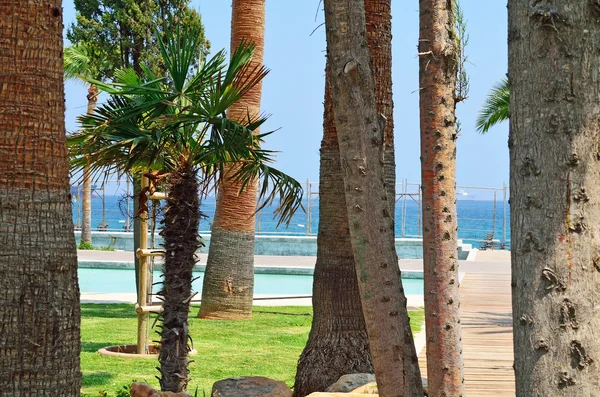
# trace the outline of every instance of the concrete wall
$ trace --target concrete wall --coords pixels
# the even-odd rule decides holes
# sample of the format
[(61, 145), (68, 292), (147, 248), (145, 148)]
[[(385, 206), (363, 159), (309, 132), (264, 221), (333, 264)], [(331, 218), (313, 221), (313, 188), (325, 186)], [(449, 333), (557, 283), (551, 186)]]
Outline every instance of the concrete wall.
[[(317, 250), (317, 236), (256, 236), (255, 249), (255, 255), (294, 256), (316, 256)], [(117, 250), (133, 251), (133, 234), (124, 232), (92, 232), (92, 242), (95, 248), (100, 248), (105, 247)], [(422, 239), (397, 238), (395, 241), (397, 254), (402, 259), (422, 259)], [(458, 255), (461, 260), (467, 259), (471, 246), (459, 240)], [(210, 243), (210, 234), (202, 236), (204, 245), (199, 251), (207, 254)], [(155, 235), (155, 246), (158, 247), (162, 245), (162, 239), (159, 235)], [(75, 232), (77, 241), (79, 242), (80, 232)]]

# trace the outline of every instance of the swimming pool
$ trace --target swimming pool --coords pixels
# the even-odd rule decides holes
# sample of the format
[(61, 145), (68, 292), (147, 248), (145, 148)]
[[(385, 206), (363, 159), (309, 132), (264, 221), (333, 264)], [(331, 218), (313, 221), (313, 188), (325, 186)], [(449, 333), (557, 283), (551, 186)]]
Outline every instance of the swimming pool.
[[(78, 270), (80, 292), (85, 293), (135, 293), (135, 273), (133, 269), (80, 268)], [(255, 274), (254, 294), (312, 295), (313, 275), (279, 274)], [(402, 279), (406, 295), (423, 294), (423, 279)], [(203, 272), (194, 272), (194, 277), (198, 277), (193, 283), (193, 290), (198, 292), (202, 291)], [(160, 271), (154, 271), (154, 282), (162, 280)], [(154, 285), (154, 292), (158, 291), (160, 285)]]

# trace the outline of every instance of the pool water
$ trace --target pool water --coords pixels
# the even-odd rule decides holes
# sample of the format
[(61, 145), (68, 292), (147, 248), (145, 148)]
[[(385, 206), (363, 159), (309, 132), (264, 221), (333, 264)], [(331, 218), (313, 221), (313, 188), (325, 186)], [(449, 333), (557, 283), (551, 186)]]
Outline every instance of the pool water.
[[(110, 269), (88, 268), (78, 268), (80, 292), (85, 293), (136, 293), (134, 269)], [(313, 275), (268, 274), (255, 274), (254, 294), (269, 294), (312, 295)], [(418, 294), (423, 295), (423, 279), (402, 279), (406, 295)], [(194, 291), (201, 292), (204, 272), (194, 272), (195, 281), (192, 286)], [(162, 280), (161, 271), (154, 271), (154, 283)], [(155, 293), (160, 289), (160, 285), (155, 285), (153, 289)]]

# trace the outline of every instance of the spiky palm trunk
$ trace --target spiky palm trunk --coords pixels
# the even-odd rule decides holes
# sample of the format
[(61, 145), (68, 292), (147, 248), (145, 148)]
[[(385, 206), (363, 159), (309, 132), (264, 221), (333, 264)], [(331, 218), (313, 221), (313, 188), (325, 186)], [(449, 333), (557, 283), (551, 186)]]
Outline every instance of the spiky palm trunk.
[(192, 292), (192, 273), (196, 260), (195, 254), (199, 247), (198, 230), (200, 215), (199, 211), (198, 184), (196, 179), (197, 173), (190, 166), (172, 173), (168, 178), (168, 194), (161, 235), (164, 239), (165, 255), (163, 287), (159, 293), (164, 301), (163, 305), (161, 337), (161, 345), (159, 358), (161, 377), (160, 382), (161, 390), (175, 392), (185, 390), (188, 380), (188, 316)]
[(459, 310), (456, 193), (456, 145), (457, 135), (455, 119), (455, 93), (458, 53), (454, 23), (455, 1), (439, 0), (420, 0), (420, 35), (419, 42), (420, 64), (420, 119), (421, 141), (421, 166), (423, 201), (423, 250), (427, 351), (427, 369), (430, 396), (464, 396), (464, 381)]
[[(256, 196), (256, 183), (249, 183), (244, 191), (240, 193), (240, 183), (224, 177), (217, 199), (216, 210), (211, 233), (211, 241), (203, 287), (201, 308), (198, 317), (217, 319), (249, 319), (252, 313), (254, 274), (254, 247)], [(256, 44), (252, 60), (252, 65), (261, 65), (263, 61), (265, 18), (265, 0), (232, 0), (232, 24), (231, 49), (232, 53), (243, 40)], [(246, 121), (249, 115), (253, 117), (259, 115), (262, 86), (260, 82), (243, 97), (228, 109), (227, 114), (231, 120)], [(235, 166), (227, 167), (226, 175), (231, 175), (235, 170)]]
[(77, 278), (77, 262), (69, 190), (69, 171), (65, 141), (63, 73), (62, 6), (59, 0), (38, 1), (0, 0), (0, 166), (0, 308), (0, 396), (79, 396), (81, 383), (80, 360), (80, 311)]

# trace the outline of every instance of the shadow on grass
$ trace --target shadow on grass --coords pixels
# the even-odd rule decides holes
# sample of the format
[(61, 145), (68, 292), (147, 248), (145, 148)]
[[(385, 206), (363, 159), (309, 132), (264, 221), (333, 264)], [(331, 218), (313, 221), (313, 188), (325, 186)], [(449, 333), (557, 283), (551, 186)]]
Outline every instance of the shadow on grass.
[(119, 343), (115, 343), (114, 341), (112, 342), (82, 342), (81, 345), (81, 352), (89, 353), (92, 352), (97, 352), (99, 349), (110, 346), (119, 345)]
[(86, 387), (90, 387), (106, 385), (110, 384), (110, 380), (115, 376), (113, 374), (103, 371), (96, 371), (98, 372), (87, 373), (83, 373), (82, 385)]
[(81, 304), (81, 314), (82, 318), (90, 317), (103, 318), (136, 318), (137, 316), (136, 311), (135, 313), (134, 305), (130, 304)]

